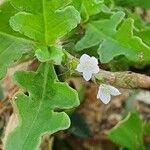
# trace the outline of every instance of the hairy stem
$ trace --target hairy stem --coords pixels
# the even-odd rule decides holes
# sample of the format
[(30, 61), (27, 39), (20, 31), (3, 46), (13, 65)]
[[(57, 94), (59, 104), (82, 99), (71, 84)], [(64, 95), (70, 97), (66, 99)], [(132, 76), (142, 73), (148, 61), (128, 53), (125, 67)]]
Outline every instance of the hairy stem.
[[(109, 84), (123, 88), (131, 88), (138, 89), (138, 88), (145, 89), (149, 89), (150, 91), (150, 76), (143, 75), (138, 73), (130, 72), (132, 71), (118, 72), (113, 72), (102, 70), (100, 70), (99, 73), (95, 74), (93, 79), (95, 82), (95, 79), (97, 83), (104, 83)], [(76, 58), (71, 55), (66, 53), (69, 60), (70, 68), (72, 70), (76, 70), (77, 64), (79, 63), (79, 59)], [(76, 72), (78, 71), (74, 72), (77, 75), (81, 75)]]
[(111, 72), (102, 70), (101, 69), (99, 73), (94, 75), (97, 81), (101, 81), (107, 83), (123, 88), (135, 88), (150, 89), (150, 77), (145, 75), (140, 74), (131, 72), (130, 71), (122, 72)]

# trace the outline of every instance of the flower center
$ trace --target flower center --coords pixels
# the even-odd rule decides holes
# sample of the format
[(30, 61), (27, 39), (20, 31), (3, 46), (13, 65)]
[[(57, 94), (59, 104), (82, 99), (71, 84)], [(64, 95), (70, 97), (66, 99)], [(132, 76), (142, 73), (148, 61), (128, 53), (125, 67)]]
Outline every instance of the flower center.
[(86, 70), (90, 70), (93, 69), (93, 63), (92, 65), (90, 61), (86, 61), (84, 65), (83, 64), (83, 68)]

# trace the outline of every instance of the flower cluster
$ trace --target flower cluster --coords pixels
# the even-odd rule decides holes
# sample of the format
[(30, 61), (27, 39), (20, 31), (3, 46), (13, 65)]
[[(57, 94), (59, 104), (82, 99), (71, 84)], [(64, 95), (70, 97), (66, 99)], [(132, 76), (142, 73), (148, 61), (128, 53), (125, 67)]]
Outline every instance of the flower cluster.
[[(77, 67), (77, 71), (83, 74), (83, 78), (87, 81), (89, 81), (92, 77), (92, 75), (98, 73), (100, 70), (98, 64), (98, 60), (94, 57), (92, 56), (91, 58), (89, 55), (85, 54), (83, 54), (80, 59), (80, 62)], [(111, 96), (116, 96), (122, 94), (119, 91), (119, 90), (112, 86), (111, 85), (101, 84), (99, 87), (99, 89), (97, 95), (97, 99), (99, 99), (105, 104), (109, 103), (110, 99), (111, 101)]]

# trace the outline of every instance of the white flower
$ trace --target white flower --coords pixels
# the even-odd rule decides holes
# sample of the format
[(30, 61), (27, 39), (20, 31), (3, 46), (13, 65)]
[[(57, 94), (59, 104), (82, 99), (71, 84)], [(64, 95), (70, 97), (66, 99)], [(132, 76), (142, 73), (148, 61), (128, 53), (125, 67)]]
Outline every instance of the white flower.
[(84, 73), (83, 74), (83, 76), (86, 81), (89, 81), (91, 78), (93, 73), (94, 74), (99, 72), (98, 60), (94, 57), (92, 56), (91, 58), (89, 55), (85, 54), (83, 54), (80, 59), (80, 65), (79, 63), (77, 67), (77, 71)]
[(114, 96), (120, 95), (121, 94), (118, 89), (110, 85), (102, 84), (99, 86), (98, 94), (97, 95), (97, 99), (100, 99), (104, 104), (108, 104), (111, 99), (111, 95)]

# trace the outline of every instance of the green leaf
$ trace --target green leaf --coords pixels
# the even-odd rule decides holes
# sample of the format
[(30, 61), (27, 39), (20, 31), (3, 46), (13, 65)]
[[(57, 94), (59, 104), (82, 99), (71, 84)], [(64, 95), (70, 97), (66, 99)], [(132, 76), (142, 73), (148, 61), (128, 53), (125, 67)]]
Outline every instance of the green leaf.
[(130, 113), (129, 114), (123, 121), (122, 121), (118, 123), (115, 127), (110, 130), (108, 134), (108, 138), (114, 142), (122, 146), (131, 150), (144, 150), (145, 148), (144, 149), (143, 137), (142, 122), (139, 117), (138, 113), (134, 112)]
[(12, 17), (11, 16), (10, 23), (11, 27), (16, 31), (17, 31), (37, 41), (47, 45), (53, 45), (58, 39), (62, 37), (76, 27), (77, 25), (80, 21), (80, 16), (78, 12), (73, 6), (69, 5), (70, 4), (70, 0), (43, 0), (39, 0), (37, 4), (37, 0), (25, 0), (27, 1), (21, 0), (11, 0), (12, 5), (20, 11)]
[(133, 20), (129, 18), (130, 19), (125, 19), (121, 26), (118, 26), (121, 22), (124, 17), (125, 14), (122, 12), (117, 12), (109, 19), (94, 21), (88, 24), (86, 28), (86, 32), (84, 37), (76, 44), (76, 50), (79, 51), (98, 45), (99, 45), (99, 47), (97, 51), (99, 55), (100, 59), (102, 63), (107, 63), (111, 61), (114, 57), (121, 55), (125, 56), (128, 60), (138, 63), (146, 63), (150, 64), (150, 47), (149, 47), (145, 44), (144, 44), (140, 38), (133, 35)]
[(146, 28), (148, 29), (141, 30), (136, 32), (135, 34), (140, 37), (143, 41), (144, 42), (150, 46), (150, 28)]
[(146, 26), (146, 22), (144, 21), (140, 15), (135, 12), (132, 12), (128, 10), (126, 10), (127, 12), (127, 17), (134, 19), (134, 23), (135, 27), (136, 28), (140, 30), (147, 28)]
[(148, 0), (115, 0), (116, 4), (119, 5), (129, 7), (137, 7), (137, 6), (149, 9), (150, 7), (150, 1)]
[(56, 65), (60, 65), (62, 60), (63, 54), (64, 56), (63, 51), (61, 46), (54, 47), (53, 45), (53, 47), (49, 47), (41, 45), (39, 45), (34, 49), (36, 49), (35, 54), (35, 55), (39, 60), (39, 61), (43, 62), (50, 61), (54, 62)]
[(150, 135), (150, 121), (146, 122), (143, 124), (144, 135)]
[(4, 78), (7, 72), (7, 66), (3, 65), (5, 64), (0, 64), (0, 79)]
[(0, 101), (4, 99), (4, 91), (2, 87), (0, 85)]
[(7, 71), (7, 67), (19, 60), (22, 56), (23, 54), (28, 52), (32, 50), (33, 42), (30, 40), (19, 34), (17, 34), (10, 28), (9, 23), (9, 18), (17, 12), (13, 9), (9, 3), (10, 2), (6, 2), (0, 5), (0, 45), (0, 79), (2, 79), (5, 75)]
[(19, 119), (19, 124), (17, 128), (9, 134), (5, 147), (6, 150), (36, 150), (40, 140), (40, 136), (44, 134), (51, 134), (60, 130), (67, 129), (70, 125), (70, 120), (68, 116), (65, 112), (60, 112), (60, 109), (69, 109), (75, 107), (79, 105), (79, 101), (78, 96), (76, 91), (69, 87), (66, 83), (62, 83), (58, 82), (53, 66), (47, 63), (42, 63), (37, 72), (37, 73), (33, 72), (29, 72), (21, 71), (15, 73), (14, 78), (16, 84), (25, 90), (29, 92), (29, 97), (22, 93), (17, 94), (15, 103), (16, 105), (16, 109)]
[(102, 9), (104, 5), (104, 0), (84, 0), (76, 1), (78, 0), (73, 0), (73, 1), (72, 3), (74, 7), (75, 5), (75, 7), (80, 13), (82, 18), (86, 20), (88, 20), (90, 16), (95, 15), (101, 12)]

